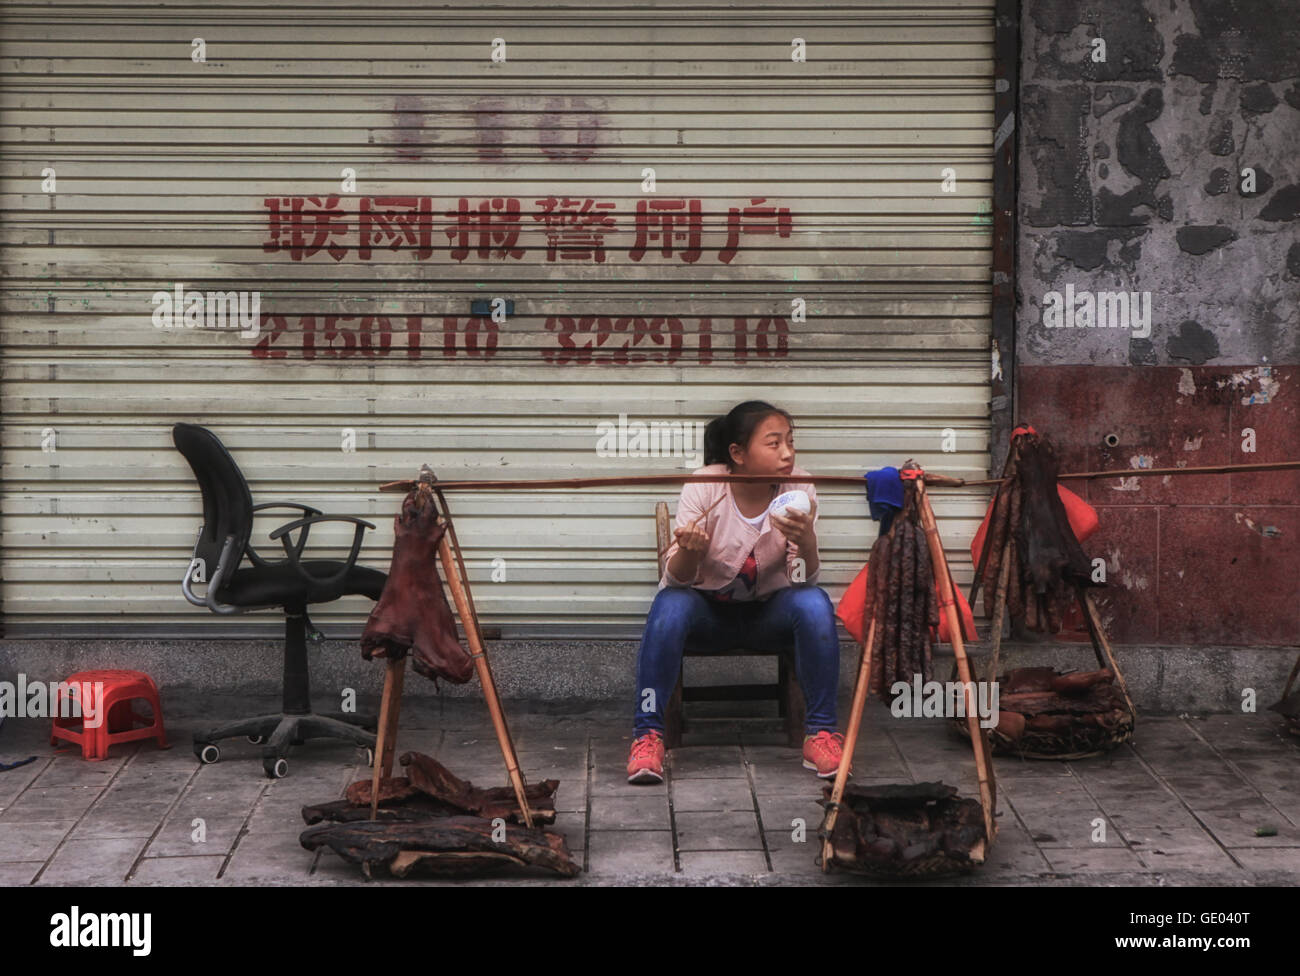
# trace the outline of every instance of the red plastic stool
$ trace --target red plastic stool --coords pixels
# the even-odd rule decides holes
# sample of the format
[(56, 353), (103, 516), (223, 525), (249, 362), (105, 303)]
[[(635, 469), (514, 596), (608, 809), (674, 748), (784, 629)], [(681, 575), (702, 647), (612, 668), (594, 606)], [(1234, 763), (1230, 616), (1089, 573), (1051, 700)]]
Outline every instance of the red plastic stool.
[[(63, 740), (81, 744), (83, 759), (97, 761), (107, 758), (108, 748), (114, 744), (152, 738), (156, 738), (160, 748), (168, 748), (158, 690), (152, 678), (145, 673), (126, 670), (95, 670), (72, 674), (63, 684), (77, 686), (77, 695), (80, 699), (81, 717), (63, 717), (65, 690), (60, 687), (53, 722), (51, 745)], [(132, 703), (138, 699), (145, 699), (152, 710), (152, 719), (148, 719), (136, 712)], [(94, 728), (85, 728), (84, 717), (92, 705), (99, 724)], [(102, 685), (102, 696), (96, 700), (96, 684)]]

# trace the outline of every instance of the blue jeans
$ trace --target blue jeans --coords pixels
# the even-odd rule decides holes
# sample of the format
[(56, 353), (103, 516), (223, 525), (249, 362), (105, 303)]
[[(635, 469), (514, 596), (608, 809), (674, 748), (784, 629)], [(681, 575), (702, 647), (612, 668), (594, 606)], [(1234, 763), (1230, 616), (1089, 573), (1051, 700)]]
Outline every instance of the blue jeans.
[(664, 730), (664, 709), (676, 685), (686, 645), (741, 646), (760, 651), (787, 650), (793, 643), (796, 674), (806, 702), (805, 734), (813, 735), (822, 730), (835, 731), (839, 667), (839, 646), (833, 606), (827, 593), (818, 586), (785, 587), (763, 600), (728, 603), (713, 601), (692, 587), (666, 587), (658, 592), (649, 611), (638, 654), (634, 731), (637, 737), (651, 730)]

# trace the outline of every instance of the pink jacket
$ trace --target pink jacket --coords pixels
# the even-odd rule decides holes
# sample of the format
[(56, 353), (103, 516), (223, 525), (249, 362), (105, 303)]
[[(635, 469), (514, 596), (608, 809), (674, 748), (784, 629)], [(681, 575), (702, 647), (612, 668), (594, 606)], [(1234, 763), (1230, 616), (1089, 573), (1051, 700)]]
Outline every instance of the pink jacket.
[[(754, 599), (761, 599), (792, 585), (793, 562), (798, 556), (797, 546), (787, 540), (766, 515), (758, 527), (747, 523), (736, 508), (729, 482), (689, 482), (683, 486), (676, 512), (675, 527), (684, 528), (723, 495), (728, 496), (716, 505), (699, 524), (710, 536), (709, 549), (702, 560), (695, 580), (690, 582), (676, 579), (665, 569), (658, 588), (692, 586), (704, 590), (715, 590), (725, 587), (735, 580), (752, 549), (757, 565), (757, 586)], [(777, 494), (797, 488), (805, 491), (812, 502), (817, 500), (813, 483), (780, 483)], [(719, 463), (696, 469), (695, 474), (727, 474), (727, 465)], [(679, 548), (674, 538), (666, 552), (665, 567)], [(816, 584), (820, 575), (820, 567), (799, 584)], [(808, 475), (807, 470), (794, 466), (793, 475)], [(814, 514), (814, 527), (819, 516)]]

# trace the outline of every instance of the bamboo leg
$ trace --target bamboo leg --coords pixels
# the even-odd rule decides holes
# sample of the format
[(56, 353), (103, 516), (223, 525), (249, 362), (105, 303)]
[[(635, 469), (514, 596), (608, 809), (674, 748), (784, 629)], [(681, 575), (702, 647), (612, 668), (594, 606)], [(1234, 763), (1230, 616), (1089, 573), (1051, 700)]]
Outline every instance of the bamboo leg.
[(512, 741), (510, 737), (481, 638), (476, 616), (471, 608), (465, 584), (460, 577), (447, 535), (445, 533), (439, 547), (439, 555), (471, 652), (484, 693), (497, 737), (525, 824), (528, 828), (533, 826), (532, 814), (528, 804), (525, 788)]
[[(459, 542), (454, 522), (445, 495), (434, 481), (432, 489), (440, 505), (447, 527), (447, 535), (450, 539), (452, 552), (455, 557), (460, 579), (463, 584), (464, 594), (469, 606), (471, 619), (480, 646), (485, 646), (476, 606), (469, 582), (469, 577), (464, 561), (462, 548)], [(503, 755), (514, 757), (516, 752), (512, 737), (503, 717), (503, 726), (508, 747), (508, 754), (503, 749)], [(526, 790), (526, 779), (519, 770), (519, 780), (523, 784), (522, 789)], [(507, 758), (507, 768), (512, 762)]]
[(1099, 668), (1107, 668), (1109, 664), (1103, 652), (1101, 642), (1098, 635), (1099, 627), (1099, 620), (1095, 621), (1085, 604), (1084, 596), (1085, 588), (1076, 585), (1074, 589), (1077, 603), (1082, 613), (1090, 637), (1090, 641)]
[(1002, 561), (995, 599), (990, 636), (992, 646), (989, 665), (986, 674), (986, 681), (993, 682), (997, 680), (1002, 633), (1010, 575), (1010, 548), (1013, 540), (1008, 539), (1002, 554)]
[(376, 820), (380, 796), (381, 776), (391, 776), (393, 746), (397, 725), (397, 716), (400, 709), (401, 690), (404, 677), (405, 657), (387, 659), (377, 732), (377, 738), (373, 758), (371, 820)]
[(1095, 641), (1099, 643), (1106, 656), (1109, 667), (1113, 670), (1133, 719), (1134, 727), (1136, 727), (1136, 710), (1130, 696), (1123, 676), (1101, 623), (1099, 615), (1090, 590), (1081, 589), (1081, 600), (1090, 629)]
[(992, 844), (997, 828), (995, 819), (996, 787), (987, 735), (980, 725), (970, 664), (965, 652), (960, 621), (946, 559), (938, 533), (936, 521), (922, 479), (918, 478), (916, 488), (920, 515), (926, 534), (936, 580), (939, 584), (941, 603), (947, 615), (950, 635), (958, 670), (966, 698), (966, 719), (972, 743), (988, 844)]
[(823, 833), (822, 866), (824, 872), (829, 872), (832, 855), (831, 835), (837, 819), (838, 805), (842, 799), (857, 739), (871, 675), (873, 647), (875, 642), (876, 624), (873, 616), (866, 642), (864, 643), (848, 726), (846, 732), (841, 761), (833, 785), (830, 804), (824, 824)]
[(1300, 655), (1298, 655), (1296, 661), (1291, 670), (1285, 685), (1283, 693), (1280, 700), (1284, 701), (1289, 697), (1292, 687), (1296, 680), (1298, 674), (1300, 674)]
[(377, 751), (382, 754), (382, 769), (384, 777), (391, 777), (393, 773), (395, 750), (399, 725), (399, 717), (401, 709), (407, 658), (403, 656), (385, 677), (385, 685), (389, 683), (390, 675), (392, 680), (391, 705), (389, 709), (385, 744), (381, 750), (376, 742)]
[[(990, 521), (985, 540), (985, 544), (981, 550), (968, 597), (968, 604), (973, 610), (981, 587), (985, 569), (990, 551), (990, 546), (993, 527), (991, 516), (994, 510), (990, 507)], [(1014, 475), (1015, 439), (1012, 439), (1008, 454), (1004, 461), (1004, 465), (993, 496), (996, 502), (997, 492), (1006, 481), (1009, 475)], [(926, 475), (927, 483), (936, 483), (929, 479), (933, 476)]]

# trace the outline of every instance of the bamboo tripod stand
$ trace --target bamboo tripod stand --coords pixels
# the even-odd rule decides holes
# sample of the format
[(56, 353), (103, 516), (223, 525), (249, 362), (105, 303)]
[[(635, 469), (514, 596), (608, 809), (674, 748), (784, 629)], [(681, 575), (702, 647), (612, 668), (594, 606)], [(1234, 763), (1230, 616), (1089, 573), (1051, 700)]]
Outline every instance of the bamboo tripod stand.
[[(926, 474), (918, 467), (906, 467), (900, 471), (903, 480), (914, 480), (917, 505), (922, 527), (925, 533), (941, 609), (945, 615), (965, 698), (965, 716), (972, 743), (985, 830), (983, 849), (985, 854), (996, 836), (996, 785), (988, 736), (980, 725), (970, 662), (965, 651), (954, 591), (936, 520), (925, 489), (927, 482), (945, 484), (941, 476)], [(848, 727), (823, 826), (822, 872), (829, 872), (832, 861), (832, 837), (861, 725), (871, 674), (876, 632), (875, 612), (863, 646)]]
[[(1133, 721), (1136, 725), (1136, 710), (1107, 636), (1090, 589), (1076, 585), (1075, 595), (1088, 629), (1091, 642), (1099, 667), (1112, 669)], [(1003, 627), (1010, 583), (1011, 547), (1014, 543), (1012, 533), (1008, 532), (1000, 554), (1000, 569), (991, 618), (991, 649), (985, 680), (992, 683), (997, 680)], [(973, 608), (979, 592), (992, 545), (993, 526), (990, 522), (989, 533), (977, 563), (967, 603)], [(1015, 437), (1008, 453), (999, 482), (1005, 483), (1015, 476), (1018, 456)]]
[[(415, 489), (429, 492), (437, 499), (439, 516), (447, 527), (439, 544), (439, 558), (482, 686), (496, 736), (525, 825), (532, 828), (533, 820), (526, 794), (526, 786), (489, 664), (462, 554), (445, 496), (437, 485), (431, 469), (423, 464)], [(377, 820), (381, 778), (392, 777), (394, 752), (407, 655), (394, 659), (387, 659), (371, 781), (371, 820)], [(433, 585), (441, 585), (434, 573)]]

